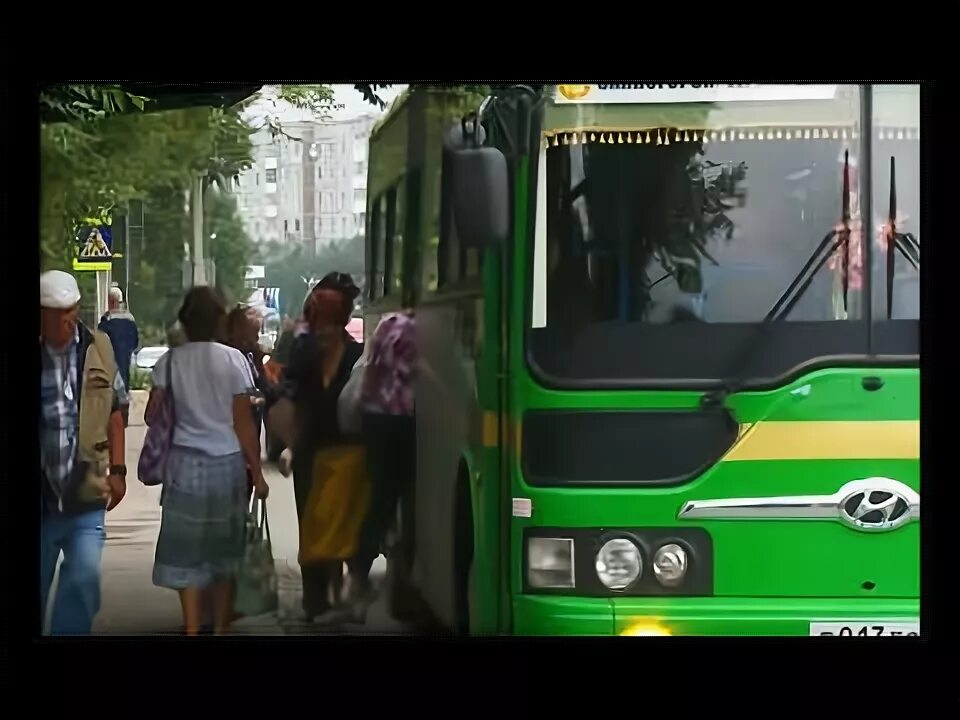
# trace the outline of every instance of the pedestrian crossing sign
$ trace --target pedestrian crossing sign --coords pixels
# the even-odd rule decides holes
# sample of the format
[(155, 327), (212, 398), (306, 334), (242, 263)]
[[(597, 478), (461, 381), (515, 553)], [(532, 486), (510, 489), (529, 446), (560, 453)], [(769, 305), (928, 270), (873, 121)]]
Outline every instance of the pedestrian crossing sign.
[(112, 231), (110, 225), (82, 224), (78, 229), (75, 236), (75, 254), (73, 265), (74, 271), (108, 271), (112, 269), (112, 261), (123, 256), (118, 253), (114, 253), (112, 247)]

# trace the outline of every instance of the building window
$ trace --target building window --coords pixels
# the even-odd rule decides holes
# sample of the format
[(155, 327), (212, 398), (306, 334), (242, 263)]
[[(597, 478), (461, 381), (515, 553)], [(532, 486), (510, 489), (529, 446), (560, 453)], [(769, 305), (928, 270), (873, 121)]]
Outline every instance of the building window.
[(299, 232), (301, 228), (301, 223), (300, 219), (295, 219), (295, 231)]
[(403, 225), (403, 203), (404, 183), (402, 179), (398, 184), (386, 191), (384, 195), (374, 201), (372, 205), (373, 211), (371, 238), (371, 258), (368, 280), (370, 284), (369, 297), (373, 300), (398, 292), (402, 285), (401, 269), (402, 265)]
[(355, 174), (360, 175), (365, 174), (366, 170), (365, 165), (363, 161), (356, 161), (354, 165), (355, 167)]
[(270, 218), (276, 218), (278, 215), (278, 210), (277, 206), (273, 205), (266, 205), (264, 211), (265, 217)]
[(268, 183), (277, 183), (277, 169), (273, 168), (273, 169), (266, 169), (265, 181)]
[(368, 296), (370, 300), (377, 300), (383, 295), (384, 279), (383, 272), (386, 243), (385, 213), (383, 207), (383, 197), (374, 200), (372, 207), (372, 223), (370, 253), (368, 268)]
[(366, 188), (356, 188), (354, 191), (354, 203), (366, 203)]
[(284, 231), (285, 233), (288, 232), (288, 220), (285, 219), (284, 222)]
[(335, 148), (334, 143), (320, 143), (318, 147), (318, 178), (331, 178), (335, 176)]

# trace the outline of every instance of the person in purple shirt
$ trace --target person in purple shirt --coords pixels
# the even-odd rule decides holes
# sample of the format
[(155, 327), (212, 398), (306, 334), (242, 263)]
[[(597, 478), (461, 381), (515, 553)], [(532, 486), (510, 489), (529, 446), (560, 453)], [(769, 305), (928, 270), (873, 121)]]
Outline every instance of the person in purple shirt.
[(373, 562), (380, 552), (380, 546), (395, 517), (398, 503), (403, 494), (414, 482), (416, 470), (416, 435), (414, 389), (417, 355), (414, 314), (406, 310), (388, 316), (382, 320), (373, 333), (361, 393), (364, 444), (366, 448), (367, 466), (372, 486), (370, 504), (359, 540), (357, 553), (350, 563), (352, 610), (356, 621), (363, 621), (369, 601), (369, 573)]

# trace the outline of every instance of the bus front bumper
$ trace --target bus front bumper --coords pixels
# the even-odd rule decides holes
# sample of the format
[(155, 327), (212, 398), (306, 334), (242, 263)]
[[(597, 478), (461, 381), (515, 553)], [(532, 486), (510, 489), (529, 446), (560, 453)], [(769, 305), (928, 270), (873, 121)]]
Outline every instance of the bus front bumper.
[(741, 598), (718, 597), (702, 598), (596, 598), (519, 595), (514, 597), (514, 635), (638, 635), (699, 636), (722, 635), (763, 636), (808, 636), (811, 632), (811, 623), (919, 622), (919, 599)]

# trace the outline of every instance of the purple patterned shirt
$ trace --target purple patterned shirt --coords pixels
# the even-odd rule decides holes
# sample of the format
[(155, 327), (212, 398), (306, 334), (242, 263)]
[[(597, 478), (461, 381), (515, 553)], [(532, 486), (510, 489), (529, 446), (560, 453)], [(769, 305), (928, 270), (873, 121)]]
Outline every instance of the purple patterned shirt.
[(409, 311), (389, 315), (381, 320), (369, 341), (362, 395), (362, 404), (365, 411), (370, 413), (392, 415), (414, 415), (414, 386), (417, 358), (414, 317)]

